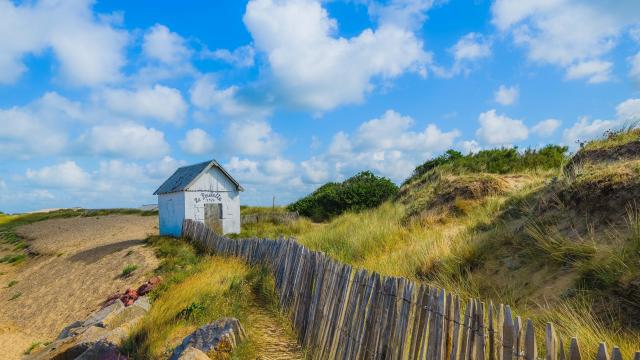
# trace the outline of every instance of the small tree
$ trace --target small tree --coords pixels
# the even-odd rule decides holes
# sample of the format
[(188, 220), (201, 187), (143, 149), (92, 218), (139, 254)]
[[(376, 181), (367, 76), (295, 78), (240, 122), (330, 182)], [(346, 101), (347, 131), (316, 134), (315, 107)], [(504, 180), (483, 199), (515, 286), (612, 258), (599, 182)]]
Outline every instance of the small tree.
[(398, 187), (390, 180), (383, 177), (379, 177), (368, 171), (364, 171), (348, 179), (341, 183), (328, 183), (321, 186), (312, 193), (293, 203), (288, 206), (288, 210), (297, 212), (301, 215), (309, 217), (316, 221), (324, 221), (350, 210), (361, 210), (375, 207), (397, 193)]

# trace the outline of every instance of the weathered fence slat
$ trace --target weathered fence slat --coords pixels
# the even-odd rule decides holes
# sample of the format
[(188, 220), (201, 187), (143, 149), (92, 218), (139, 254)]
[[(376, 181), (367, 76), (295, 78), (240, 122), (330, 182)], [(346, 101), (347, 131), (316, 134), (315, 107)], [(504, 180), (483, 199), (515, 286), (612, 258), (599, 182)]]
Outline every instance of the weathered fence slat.
[[(272, 274), (280, 307), (287, 312), (300, 342), (314, 359), (353, 359), (504, 360), (538, 360), (536, 335), (533, 322), (514, 315), (508, 305), (495, 306), (491, 301), (487, 306), (480, 301), (470, 298), (464, 307), (459, 296), (402, 278), (384, 276), (361, 269), (356, 271), (350, 266), (335, 261), (323, 253), (310, 250), (293, 240), (250, 239), (234, 240), (219, 235), (200, 222), (185, 219), (182, 235), (203, 251), (218, 255), (239, 257), (249, 264), (266, 266)], [(571, 338), (567, 354), (562, 340), (551, 323), (547, 323), (544, 332), (545, 360), (583, 360), (577, 337)], [(614, 346), (608, 353), (606, 344), (600, 343), (595, 360), (623, 360), (620, 348)], [(632, 360), (640, 360), (640, 352), (636, 352)]]

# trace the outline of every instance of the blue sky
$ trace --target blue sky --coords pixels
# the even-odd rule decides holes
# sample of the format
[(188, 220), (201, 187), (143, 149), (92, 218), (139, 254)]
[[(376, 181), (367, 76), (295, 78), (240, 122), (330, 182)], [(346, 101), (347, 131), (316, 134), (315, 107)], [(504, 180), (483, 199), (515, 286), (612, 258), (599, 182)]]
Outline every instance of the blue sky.
[(575, 150), (576, 142), (599, 136), (606, 130), (629, 124), (640, 117), (640, 3), (636, 1), (556, 0), (435, 1), (431, 0), (228, 0), (184, 2), (49, 0), (45, 1), (0, 1), (0, 211), (18, 212), (55, 207), (132, 207), (155, 202), (152, 191), (179, 166), (216, 157), (244, 185), (243, 204), (270, 204), (273, 195), (279, 204), (286, 204), (327, 181), (341, 180), (367, 168), (401, 183), (416, 165), (452, 147), (466, 153), (499, 146), (538, 147), (548, 143), (566, 144)]

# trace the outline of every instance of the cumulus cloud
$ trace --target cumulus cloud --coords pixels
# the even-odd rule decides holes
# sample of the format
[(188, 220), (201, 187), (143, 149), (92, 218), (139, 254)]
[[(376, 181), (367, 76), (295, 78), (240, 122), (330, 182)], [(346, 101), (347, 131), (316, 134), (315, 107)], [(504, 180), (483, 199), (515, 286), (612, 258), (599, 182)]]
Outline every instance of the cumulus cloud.
[(260, 119), (270, 114), (270, 108), (254, 104), (242, 100), (239, 95), (240, 88), (236, 85), (225, 88), (220, 88), (214, 76), (210, 74), (199, 77), (195, 82), (190, 89), (190, 93), (191, 103), (201, 110), (213, 110), (225, 116), (256, 119)]
[(83, 188), (88, 187), (91, 183), (91, 176), (73, 161), (67, 161), (62, 163), (41, 168), (37, 170), (28, 169), (26, 173), (26, 178), (31, 182), (38, 185), (47, 187), (68, 188)]
[(422, 43), (413, 32), (390, 22), (381, 23), (377, 29), (366, 29), (352, 39), (334, 36), (338, 26), (336, 20), (331, 18), (319, 0), (295, 0), (291, 1), (251, 0), (247, 6), (244, 21), (253, 38), (256, 49), (266, 54), (271, 73), (284, 97), (294, 105), (321, 111), (329, 110), (343, 104), (358, 103), (364, 99), (365, 94), (374, 88), (373, 79), (392, 79), (408, 71), (413, 71), (424, 74), (432, 56), (424, 51)]
[(146, 118), (173, 123), (179, 123), (183, 121), (187, 112), (187, 105), (182, 96), (179, 90), (161, 85), (156, 85), (153, 87), (146, 87), (134, 90), (118, 89), (109, 89), (102, 92), (101, 99), (108, 108), (116, 113), (141, 118)]
[(296, 166), (292, 161), (279, 157), (272, 158), (261, 161), (257, 161), (234, 156), (225, 164), (225, 168), (241, 181), (250, 184), (267, 184), (286, 187), (286, 186), (297, 183), (295, 174)]
[(243, 155), (259, 156), (263, 157), (276, 155), (280, 152), (284, 144), (284, 142), (280, 135), (273, 131), (269, 123), (260, 120), (258, 121), (248, 120), (250, 121), (238, 121), (230, 123), (225, 132), (225, 140), (231, 150)]
[(170, 156), (164, 156), (162, 159), (150, 162), (146, 164), (145, 169), (147, 173), (151, 178), (158, 179), (165, 179), (170, 175), (178, 168), (186, 165), (186, 161), (174, 159)]
[(79, 142), (89, 149), (92, 153), (101, 155), (114, 156), (120, 156), (125, 158), (138, 159), (151, 159), (160, 157), (168, 153), (170, 149), (168, 144), (165, 140), (164, 133), (153, 128), (149, 128), (136, 124), (117, 124), (115, 125), (100, 125), (94, 126), (86, 133), (80, 137)]
[(611, 73), (613, 64), (607, 61), (592, 60), (577, 63), (572, 65), (567, 68), (566, 77), (568, 79), (587, 79), (588, 83), (596, 84), (608, 81), (611, 77)]
[(434, 0), (392, 0), (385, 3), (377, 1), (369, 1), (368, 6), (369, 14), (377, 20), (379, 24), (388, 25), (392, 25), (400, 27), (405, 27), (409, 29), (416, 30), (421, 27), (426, 19), (426, 13), (434, 4)]
[(485, 143), (491, 145), (509, 145), (515, 142), (527, 139), (529, 132), (528, 128), (523, 124), (522, 120), (512, 119), (507, 116), (498, 114), (493, 109), (480, 114), (478, 120), (480, 124), (480, 128), (476, 131), (476, 135)]
[(476, 153), (483, 149), (482, 148), (478, 142), (474, 140), (464, 140), (466, 141), (462, 141), (459, 145), (460, 150), (461, 149), (462, 153), (467, 154)]
[(630, 69), (630, 73), (629, 73), (632, 78), (638, 81), (640, 81), (640, 53), (639, 51), (636, 55), (632, 56), (629, 60), (631, 68)]
[(16, 5), (10, 1), (0, 2), (0, 72), (0, 83), (9, 84), (16, 82), (27, 69), (24, 61), (25, 55), (38, 55), (50, 49), (59, 63), (62, 78), (75, 85), (92, 86), (115, 82), (121, 79), (120, 69), (125, 65), (125, 48), (129, 39), (128, 32), (116, 28), (102, 18), (95, 16), (92, 10), (93, 1), (80, 0), (78, 1), (49, 1), (27, 2)]
[(563, 134), (563, 138), (566, 144), (575, 149), (577, 143), (583, 142), (603, 135), (605, 131), (617, 128), (621, 123), (617, 120), (607, 120), (597, 119), (591, 120), (587, 117), (583, 117), (571, 127), (564, 130)]
[(502, 105), (510, 105), (516, 102), (519, 96), (519, 89), (515, 86), (510, 86), (501, 85), (498, 90), (494, 94), (494, 101)]
[(323, 177), (329, 177), (340, 178), (342, 174), (368, 169), (373, 169), (379, 173), (397, 180), (403, 179), (410, 174), (417, 164), (433, 156), (433, 152), (440, 152), (452, 147), (460, 134), (458, 130), (454, 130), (447, 132), (440, 130), (435, 124), (427, 124), (422, 132), (413, 130), (415, 122), (411, 117), (402, 115), (395, 111), (388, 110), (378, 118), (369, 120), (361, 124), (353, 134), (339, 132), (335, 134), (324, 158), (317, 158), (302, 168), (306, 170), (311, 164), (318, 164), (320, 160), (334, 165), (330, 171), (321, 166), (319, 173), (314, 174), (308, 170), (305, 177), (307, 181)]
[(304, 174), (304, 180), (309, 183), (314, 184), (320, 184), (328, 181), (330, 175), (327, 162), (322, 160), (315, 157), (301, 162), (301, 167)]
[(202, 129), (196, 128), (197, 129), (192, 129), (187, 132), (184, 139), (180, 143), (181, 148), (187, 153), (195, 155), (203, 155), (211, 152), (214, 146), (214, 142), (212, 138)]
[(458, 42), (451, 48), (454, 58), (456, 62), (473, 61), (491, 56), (491, 46), (488, 40), (481, 34), (472, 32), (467, 34), (460, 38)]
[(81, 104), (69, 100), (54, 92), (49, 92), (31, 103), (25, 106), (0, 109), (0, 156), (9, 156), (23, 159), (38, 155), (51, 155), (61, 153), (66, 149), (68, 142), (67, 128), (73, 124), (83, 121), (84, 110)]
[(616, 108), (616, 113), (619, 119), (625, 121), (640, 121), (640, 99), (629, 99), (619, 104)]
[(560, 66), (567, 70), (567, 78), (572, 79), (583, 78), (592, 83), (610, 80), (609, 71), (611, 64), (600, 59), (615, 47), (622, 32), (629, 26), (640, 22), (640, 3), (633, 1), (621, 1), (613, 3), (601, 1), (553, 0), (525, 0), (516, 2), (508, 0), (496, 0), (492, 6), (493, 22), (500, 30), (511, 33), (515, 43), (526, 48), (528, 57), (531, 61)]
[(547, 119), (541, 121), (535, 125), (531, 128), (531, 132), (540, 136), (545, 137), (551, 136), (556, 130), (560, 127), (561, 123), (558, 119)]
[(250, 45), (245, 45), (231, 51), (227, 49), (219, 49), (212, 51), (204, 51), (201, 57), (226, 62), (234, 66), (241, 68), (253, 67), (255, 62), (255, 49)]
[(460, 134), (457, 130), (446, 132), (441, 131), (436, 125), (432, 124), (427, 125), (423, 131), (419, 132), (409, 130), (414, 124), (414, 120), (410, 117), (402, 115), (393, 110), (388, 110), (379, 118), (370, 120), (360, 125), (355, 135), (355, 145), (361, 149), (376, 150), (394, 149), (426, 152), (444, 150), (452, 145), (454, 141)]
[(143, 52), (148, 58), (168, 64), (178, 64), (186, 61), (190, 58), (191, 53), (183, 38), (175, 32), (171, 32), (168, 27), (160, 24), (156, 24), (145, 33), (142, 48)]

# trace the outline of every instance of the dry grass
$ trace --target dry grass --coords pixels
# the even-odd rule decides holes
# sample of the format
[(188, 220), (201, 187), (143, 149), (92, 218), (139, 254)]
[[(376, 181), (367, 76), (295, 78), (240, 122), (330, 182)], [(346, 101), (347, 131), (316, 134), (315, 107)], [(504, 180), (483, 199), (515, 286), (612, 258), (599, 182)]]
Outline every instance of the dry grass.
[(583, 150), (609, 149), (623, 145), (633, 141), (640, 141), (640, 128), (637, 128), (637, 123), (615, 131), (611, 131), (605, 134), (602, 138), (591, 141), (584, 145)]
[(191, 275), (167, 288), (153, 303), (151, 310), (135, 330), (129, 341), (127, 348), (131, 357), (149, 359), (166, 358), (181, 341), (187, 335), (192, 332), (200, 326), (223, 317), (237, 317), (245, 326), (251, 297), (251, 289), (246, 279), (250, 271), (249, 267), (245, 265), (238, 260), (217, 258), (213, 257), (204, 259), (198, 269)]

